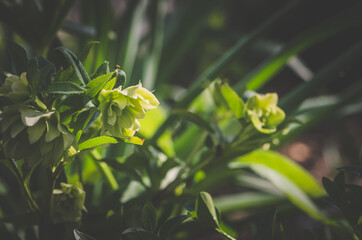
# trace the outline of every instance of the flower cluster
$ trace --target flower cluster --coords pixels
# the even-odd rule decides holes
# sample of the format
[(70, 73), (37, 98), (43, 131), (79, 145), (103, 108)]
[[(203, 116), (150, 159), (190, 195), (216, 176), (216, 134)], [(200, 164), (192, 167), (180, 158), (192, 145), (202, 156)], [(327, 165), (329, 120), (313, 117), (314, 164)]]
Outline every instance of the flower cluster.
[(121, 87), (111, 90), (102, 90), (99, 96), (100, 108), (102, 113), (101, 118), (103, 125), (103, 130), (116, 137), (127, 139), (131, 138), (140, 127), (138, 119), (141, 119), (145, 117), (145, 112), (155, 108), (159, 105), (159, 102), (155, 96), (148, 90), (142, 87), (141, 82), (138, 85), (132, 86), (122, 90)]
[(54, 223), (69, 222), (80, 222), (82, 214), (82, 209), (84, 209), (85, 196), (85, 192), (82, 187), (81, 183), (78, 182), (72, 185), (64, 183), (60, 183), (62, 189), (54, 189), (50, 207), (50, 215)]
[[(61, 124), (59, 114), (55, 111), (50, 111), (43, 109), (40, 111), (30, 104), (30, 87), (26, 77), (26, 73), (22, 73), (21, 76), (11, 76), (5, 79), (4, 83), (0, 89), (0, 96), (7, 101), (0, 113), (0, 131), (5, 157), (16, 160), (24, 159), (30, 167), (42, 160), (45, 160), (52, 164), (62, 158), (71, 145), (74, 139), (73, 135)], [(38, 103), (44, 104), (38, 100)]]
[(246, 104), (246, 115), (247, 119), (251, 121), (254, 127), (259, 131), (263, 133), (269, 134), (275, 132), (277, 126), (285, 119), (285, 114), (283, 110), (278, 107), (277, 108), (278, 96), (276, 93), (267, 93), (269, 94), (261, 95), (257, 94), (249, 98)]
[(30, 87), (26, 77), (26, 73), (24, 72), (20, 76), (13, 75), (6, 78), (4, 83), (0, 88), (0, 96), (3, 96), (15, 102), (23, 102), (29, 99), (30, 91)]

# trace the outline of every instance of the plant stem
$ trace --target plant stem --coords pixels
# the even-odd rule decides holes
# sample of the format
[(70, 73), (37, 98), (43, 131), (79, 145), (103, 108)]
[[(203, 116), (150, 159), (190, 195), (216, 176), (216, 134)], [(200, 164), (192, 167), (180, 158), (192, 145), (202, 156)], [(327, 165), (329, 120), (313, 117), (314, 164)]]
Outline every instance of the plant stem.
[(26, 185), (24, 180), (13, 160), (9, 159), (8, 160), (9, 164), (16, 175), (22, 190), (24, 194), (28, 204), (29, 208), (33, 211), (39, 211), (39, 207), (36, 202), (33, 198), (27, 185)]

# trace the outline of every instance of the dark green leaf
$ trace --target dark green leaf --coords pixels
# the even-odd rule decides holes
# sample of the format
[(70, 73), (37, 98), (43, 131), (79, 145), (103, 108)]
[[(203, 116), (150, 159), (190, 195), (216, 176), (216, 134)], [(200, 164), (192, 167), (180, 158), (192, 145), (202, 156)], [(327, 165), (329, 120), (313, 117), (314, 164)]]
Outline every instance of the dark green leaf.
[(74, 83), (70, 82), (55, 82), (50, 84), (47, 90), (43, 91), (44, 92), (48, 93), (63, 94), (67, 95), (68, 94), (80, 94), (84, 92), (85, 90), (84, 88)]
[(149, 201), (147, 201), (144, 206), (142, 212), (142, 221), (144, 228), (152, 232), (154, 231), (157, 225), (158, 221), (156, 209), (153, 206)]
[(79, 231), (75, 229), (74, 230), (74, 235), (76, 240), (96, 240), (96, 239), (90, 236)]
[(102, 160), (105, 162), (116, 171), (125, 173), (131, 177), (135, 180), (136, 180), (143, 184), (142, 178), (140, 174), (137, 170), (123, 163), (119, 163), (119, 162), (113, 159), (107, 159), (107, 158)]
[(84, 62), (86, 59), (90, 51), (94, 45), (100, 44), (100, 42), (96, 41), (92, 41), (90, 42), (89, 42), (83, 50), (79, 57), (79, 60), (84, 63)]
[[(100, 113), (95, 107), (92, 107), (88, 109), (84, 111), (83, 111), (73, 118), (71, 123), (70, 127), (74, 129), (73, 133), (76, 137), (78, 141), (79, 141), (82, 132), (86, 130), (87, 126), (88, 127), (99, 117)], [(93, 120), (93, 116), (96, 114), (95, 118)], [(79, 134), (78, 132), (80, 131), (81, 133)]]
[(62, 53), (63, 55), (71, 65), (74, 69), (77, 77), (80, 82), (84, 85), (85, 85), (90, 82), (90, 79), (87, 73), (84, 68), (84, 67), (80, 60), (70, 51), (64, 47), (59, 47), (54, 50), (56, 50)]
[(8, 41), (8, 50), (12, 64), (12, 65), (14, 69), (14, 74), (19, 75), (19, 77), (21, 73), (26, 72), (26, 71), (28, 64), (28, 60), (27, 55), (24, 49), (19, 45), (14, 42), (10, 41)]
[(197, 219), (202, 223), (212, 228), (220, 228), (217, 214), (211, 195), (206, 192), (200, 192), (197, 198), (196, 203), (195, 210), (197, 215)]
[(157, 235), (151, 232), (150, 232), (138, 227), (131, 227), (133, 228), (129, 228), (122, 232), (122, 235), (127, 237), (127, 239), (138, 240), (157, 240), (159, 239)]
[(159, 233), (160, 239), (161, 240), (167, 240), (169, 235), (178, 224), (180, 224), (186, 220), (190, 218), (190, 216), (186, 215), (181, 215), (169, 219), (167, 220), (161, 225)]
[(180, 116), (181, 117), (188, 121), (193, 123), (211, 133), (215, 133), (214, 132), (213, 128), (209, 125), (210, 124), (198, 115), (189, 111), (180, 109), (176, 109), (171, 111), (171, 114)]
[(109, 136), (102, 136), (98, 137), (92, 138), (80, 144), (79, 145), (78, 147), (79, 151), (80, 151), (91, 148), (99, 146), (105, 144), (109, 144), (118, 143), (117, 139), (114, 138)]
[(102, 63), (98, 68), (95, 73), (92, 74), (91, 77), (92, 80), (102, 75), (104, 75), (110, 73), (109, 64), (109, 63), (110, 62), (106, 61)]

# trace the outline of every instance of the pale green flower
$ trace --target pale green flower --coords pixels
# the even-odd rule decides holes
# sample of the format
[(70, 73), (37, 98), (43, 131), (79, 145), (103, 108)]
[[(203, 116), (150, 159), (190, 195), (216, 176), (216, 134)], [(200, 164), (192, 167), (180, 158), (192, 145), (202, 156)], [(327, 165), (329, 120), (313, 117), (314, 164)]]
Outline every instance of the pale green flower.
[(255, 128), (259, 131), (263, 133), (269, 134), (275, 132), (277, 126), (285, 119), (285, 114), (283, 110), (278, 107), (277, 108), (278, 96), (276, 93), (267, 93), (269, 94), (261, 95), (257, 94), (248, 99), (246, 106), (246, 113), (247, 119), (251, 121)]
[(48, 112), (44, 113), (36, 110), (32, 107), (23, 105), (19, 106), (15, 105), (10, 107), (5, 108), (1, 114), (0, 127), (4, 149), (4, 153), (6, 157), (17, 160), (24, 159), (29, 165), (33, 165), (42, 160), (46, 160), (51, 164), (59, 160), (63, 157), (65, 152), (69, 149), (74, 139), (73, 135), (63, 126), (60, 124), (58, 112)]
[(111, 90), (102, 90), (99, 97), (101, 113), (102, 113), (101, 118), (103, 125), (103, 129), (109, 132), (113, 136), (125, 139), (131, 138), (140, 127), (138, 119), (143, 119), (147, 111), (157, 107), (159, 103), (156, 97), (149, 91), (140, 84), (124, 89), (118, 88)]
[(84, 209), (85, 196), (85, 192), (80, 182), (72, 184), (60, 183), (62, 189), (54, 189), (51, 201), (50, 210), (50, 215), (54, 223), (69, 222), (80, 222), (82, 214), (82, 209)]
[(16, 102), (21, 102), (25, 101), (29, 98), (30, 90), (29, 84), (26, 77), (26, 73), (24, 72), (20, 76), (13, 75), (7, 78), (6, 78), (4, 83), (0, 88), (0, 96), (4, 96)]

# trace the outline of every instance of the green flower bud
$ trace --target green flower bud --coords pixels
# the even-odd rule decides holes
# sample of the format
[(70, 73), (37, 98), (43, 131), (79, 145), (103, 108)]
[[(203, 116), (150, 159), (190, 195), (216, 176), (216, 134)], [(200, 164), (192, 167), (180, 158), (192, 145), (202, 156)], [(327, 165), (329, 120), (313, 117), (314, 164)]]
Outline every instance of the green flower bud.
[(31, 166), (43, 159), (52, 164), (61, 159), (66, 151), (69, 149), (74, 139), (73, 135), (63, 126), (60, 124), (59, 115), (57, 112), (40, 112), (30, 106), (23, 105), (19, 106), (15, 105), (4, 109), (0, 116), (0, 127), (1, 139), (3, 143), (5, 155), (6, 157), (17, 160), (23, 159)]
[(30, 87), (27, 80), (25, 71), (24, 73), (23, 72), (20, 76), (13, 75), (7, 78), (6, 78), (4, 83), (0, 88), (0, 96), (4, 96), (10, 99), (15, 102), (23, 102), (29, 99), (30, 91)]
[(84, 209), (85, 196), (85, 192), (82, 187), (81, 183), (78, 182), (72, 185), (64, 183), (60, 183), (62, 189), (54, 189), (51, 201), (50, 210), (50, 215), (52, 220), (55, 224), (63, 222), (70, 222), (75, 223), (81, 220), (82, 213), (82, 209)]
[(157, 107), (159, 103), (156, 97), (140, 84), (122, 90), (118, 88), (111, 90), (102, 90), (99, 96), (101, 114), (102, 112), (101, 118), (103, 125), (103, 129), (108, 132), (113, 136), (125, 139), (131, 138), (140, 127), (138, 119), (141, 119), (145, 117), (145, 113), (149, 110)]
[(262, 96), (257, 94), (248, 99), (246, 106), (246, 115), (247, 119), (251, 121), (255, 128), (259, 131), (263, 133), (268, 134), (272, 133), (276, 131), (276, 127), (284, 120), (285, 114), (283, 110), (278, 107), (277, 108), (278, 96), (276, 93), (269, 93)]

